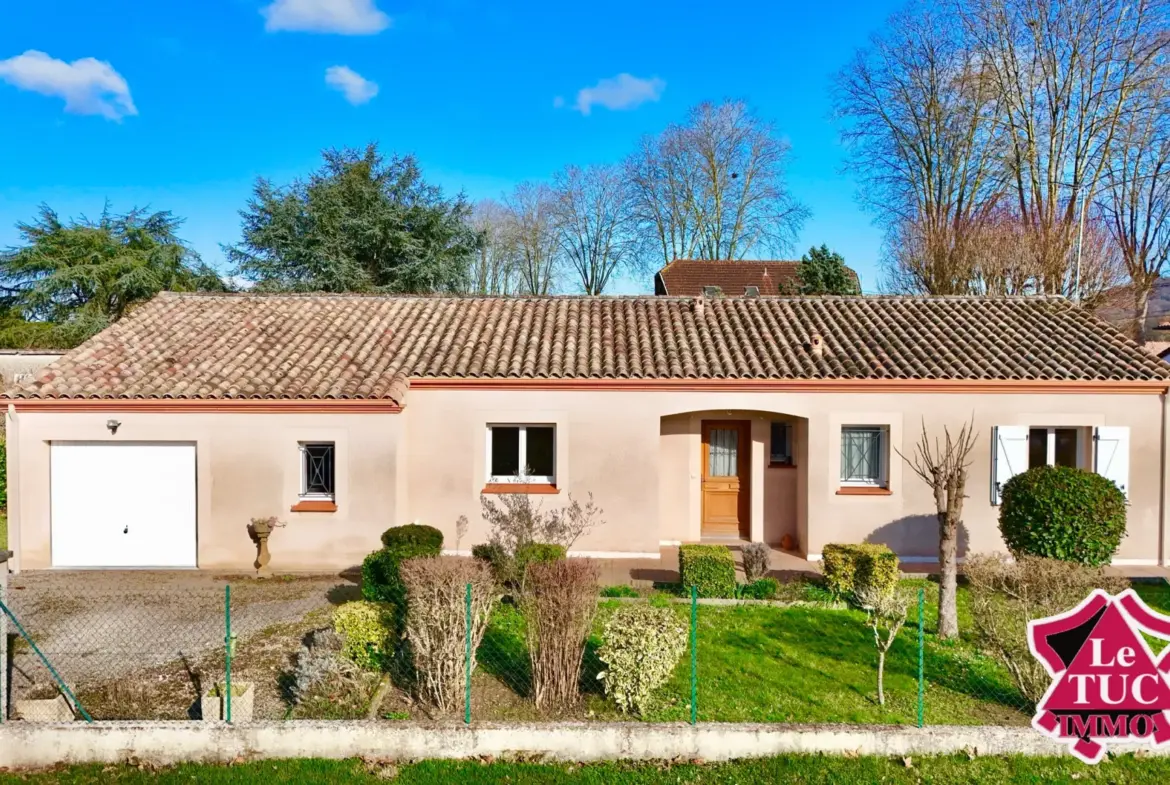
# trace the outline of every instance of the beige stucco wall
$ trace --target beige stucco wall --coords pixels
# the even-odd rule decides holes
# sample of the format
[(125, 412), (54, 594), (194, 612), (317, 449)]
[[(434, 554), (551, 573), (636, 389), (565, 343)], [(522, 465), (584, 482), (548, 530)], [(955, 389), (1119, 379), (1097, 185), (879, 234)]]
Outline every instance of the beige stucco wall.
[[(251, 569), (256, 552), (245, 528), (251, 518), (275, 515), (288, 524), (270, 537), (273, 570), (340, 569), (355, 565), (379, 543), (379, 534), (397, 521), (400, 414), (174, 414), (125, 412), (60, 414), (17, 412), (15, 426), (9, 424), (10, 476), (10, 529), (21, 570), (50, 567), (50, 443), (55, 440), (117, 442), (156, 441), (188, 442), (196, 444), (197, 484), (198, 565), (205, 569)], [(336, 445), (337, 512), (330, 513), (290, 512), (300, 490), (300, 441), (333, 441)], [(105, 424), (112, 417), (122, 423), (113, 437)]]
[[(700, 539), (700, 428), (703, 418), (752, 420), (751, 538), (777, 543), (786, 531), (793, 534), (802, 553), (817, 556), (827, 542), (886, 541), (903, 556), (932, 557), (937, 544), (932, 499), (927, 487), (890, 452), (890, 496), (838, 496), (840, 427), (849, 424), (886, 426), (895, 448), (910, 454), (923, 418), (932, 435), (974, 417), (978, 439), (971, 468), (961, 547), (966, 551), (1002, 549), (990, 496), (991, 428), (996, 425), (1125, 426), (1130, 427), (1130, 529), (1117, 557), (1130, 563), (1157, 560), (1161, 552), (1163, 404), (1159, 395), (847, 394), (807, 393), (510, 391), (412, 389), (402, 414), (164, 414), (130, 413), (58, 414), (19, 412), (10, 424), (10, 535), (22, 569), (49, 567), (49, 442), (56, 440), (191, 441), (197, 445), (200, 567), (248, 569), (254, 554), (243, 528), (251, 517), (277, 515), (290, 524), (272, 539), (273, 569), (338, 569), (358, 564), (386, 527), (416, 521), (444, 530), (447, 547), (465, 551), (488, 537), (479, 506), (486, 479), (486, 430), (489, 423), (555, 423), (557, 493), (537, 497), (547, 509), (592, 492), (607, 522), (575, 545), (579, 553), (657, 554), (661, 543)], [(338, 512), (291, 513), (299, 481), (297, 441), (337, 441)], [(766, 468), (770, 420), (777, 416), (793, 422), (795, 469)], [(455, 523), (460, 514), (468, 517), (471, 528), (457, 545)], [(123, 423), (114, 438), (104, 426), (111, 415)]]
[[(578, 498), (590, 490), (606, 513), (607, 525), (577, 545), (577, 550), (655, 552), (660, 542), (699, 540), (699, 429), (702, 419), (752, 419), (752, 537), (776, 543), (786, 530), (793, 533), (802, 552), (816, 556), (827, 542), (885, 541), (905, 556), (930, 558), (938, 547), (932, 495), (893, 451), (889, 457), (890, 496), (838, 496), (841, 425), (885, 425), (894, 447), (910, 455), (923, 421), (932, 434), (947, 426), (956, 429), (973, 416), (978, 437), (972, 461), (961, 544), (964, 551), (1002, 550), (996, 524), (998, 508), (991, 505), (991, 428), (998, 425), (1077, 426), (1121, 425), (1130, 427), (1130, 530), (1117, 555), (1121, 561), (1149, 561), (1160, 554), (1162, 401), (1158, 395), (882, 394), (412, 390), (403, 415), (412, 446), (408, 457), (410, 497), (407, 517), (443, 529), (453, 545), (455, 518), (466, 514), (472, 525), (461, 549), (487, 538), (477, 511), (485, 479), (486, 424), (494, 422), (554, 423), (558, 426), (557, 476), (560, 493), (540, 498), (544, 505), (563, 505), (569, 492)], [(796, 470), (765, 468), (769, 420), (778, 415), (794, 423)]]

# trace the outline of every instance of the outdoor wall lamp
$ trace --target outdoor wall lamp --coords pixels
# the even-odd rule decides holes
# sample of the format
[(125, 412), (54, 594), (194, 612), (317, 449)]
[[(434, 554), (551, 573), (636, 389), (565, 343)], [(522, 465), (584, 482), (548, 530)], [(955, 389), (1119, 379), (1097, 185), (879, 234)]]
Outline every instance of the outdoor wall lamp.
[(108, 428), (112, 435), (116, 435), (117, 430), (121, 424), (119, 420), (113, 419), (109, 419), (106, 423), (106, 427)]

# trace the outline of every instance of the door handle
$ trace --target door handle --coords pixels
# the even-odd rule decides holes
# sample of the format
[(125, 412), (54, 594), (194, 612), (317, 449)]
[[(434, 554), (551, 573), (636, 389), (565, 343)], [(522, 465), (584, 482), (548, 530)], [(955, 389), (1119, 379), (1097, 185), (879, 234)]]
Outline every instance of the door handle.
[(128, 534), (128, 526), (127, 524), (124, 528), (123, 533), (124, 534)]

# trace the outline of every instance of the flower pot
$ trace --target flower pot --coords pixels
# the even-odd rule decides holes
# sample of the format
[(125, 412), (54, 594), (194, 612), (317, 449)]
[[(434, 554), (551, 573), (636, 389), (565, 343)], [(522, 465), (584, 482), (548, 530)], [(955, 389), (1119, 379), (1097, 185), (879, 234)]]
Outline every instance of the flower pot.
[[(231, 717), (232, 723), (252, 721), (255, 691), (252, 683), (244, 682), (232, 682)], [(226, 721), (227, 709), (223, 682), (217, 684), (202, 697), (200, 702), (201, 718), (206, 721)]]
[(15, 700), (13, 707), (15, 717), (26, 721), (39, 722), (66, 722), (75, 720), (74, 713), (67, 699), (63, 695), (59, 695), (48, 699), (33, 699)]

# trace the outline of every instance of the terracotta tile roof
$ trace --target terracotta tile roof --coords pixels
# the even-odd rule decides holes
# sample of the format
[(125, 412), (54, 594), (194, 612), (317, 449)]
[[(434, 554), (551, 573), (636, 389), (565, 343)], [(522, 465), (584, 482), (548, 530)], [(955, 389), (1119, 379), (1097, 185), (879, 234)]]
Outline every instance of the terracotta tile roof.
[[(797, 297), (696, 299), (665, 297), (599, 298), (473, 298), (342, 295), (181, 294), (165, 293), (45, 368), (35, 378), (5, 393), (11, 397), (72, 398), (366, 398), (402, 401), (411, 378), (851, 379), (1154, 380), (1170, 378), (1170, 367), (1140, 349), (1112, 327), (1060, 298)], [(807, 346), (814, 331), (824, 336), (824, 353), (816, 357)]]
[[(793, 287), (798, 286), (797, 273), (799, 261), (787, 260), (754, 260), (748, 261), (677, 259), (658, 271), (655, 277), (655, 294), (662, 295), (694, 297), (703, 295), (705, 286), (719, 286), (725, 296), (743, 296), (747, 286), (758, 286), (760, 295), (777, 295), (782, 293), (780, 287), (781, 283), (789, 284)], [(856, 280), (856, 272), (850, 270)]]

